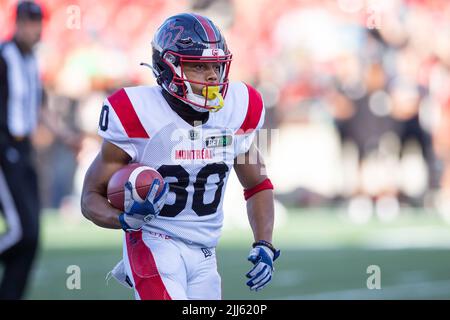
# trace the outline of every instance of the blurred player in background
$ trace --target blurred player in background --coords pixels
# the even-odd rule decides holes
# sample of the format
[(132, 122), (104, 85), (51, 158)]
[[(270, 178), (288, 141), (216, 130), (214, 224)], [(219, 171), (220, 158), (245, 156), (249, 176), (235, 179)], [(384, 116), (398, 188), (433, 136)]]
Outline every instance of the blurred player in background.
[(1, 86), (0, 95), (0, 146), (1, 150), (0, 175), (0, 199), (8, 230), (0, 239), (0, 257), (5, 267), (0, 289), (0, 299), (22, 299), (38, 244), (39, 232), (39, 213), (40, 209), (37, 178), (32, 157), (32, 149), (30, 137), (37, 124), (38, 115), (42, 100), (42, 90), (36, 60), (32, 50), (35, 44), (40, 40), (42, 25), (42, 12), (40, 7), (30, 2), (22, 2), (17, 6), (16, 31), (13, 40), (1, 44), (0, 67)]
[[(111, 272), (116, 279), (134, 288), (136, 299), (221, 299), (221, 280), (217, 270), (215, 248), (221, 233), (223, 218), (223, 197), (228, 177), (233, 166), (243, 187), (248, 211), (248, 216), (255, 240), (248, 259), (254, 266), (248, 273), (247, 285), (253, 290), (260, 290), (271, 280), (274, 261), (280, 254), (271, 244), (274, 220), (273, 187), (265, 173), (265, 165), (252, 139), (263, 124), (265, 112), (260, 94), (252, 87), (241, 82), (229, 83), (228, 78), (231, 61), (231, 54), (219, 29), (206, 17), (193, 14), (180, 14), (167, 19), (156, 33), (153, 42), (153, 63), (151, 67), (159, 85), (152, 87), (132, 87), (119, 90), (105, 100), (101, 113), (99, 133), (104, 139), (101, 150), (86, 174), (81, 203), (83, 214), (90, 220), (101, 227), (125, 230), (123, 259)], [(165, 179), (164, 191), (155, 197), (158, 182), (152, 186), (144, 203), (134, 201), (129, 185), (125, 187), (125, 213), (110, 206), (106, 197), (107, 184), (114, 172), (133, 161), (156, 168)]]
[(43, 14), (40, 6), (30, 1), (23, 1), (18, 4), (16, 12), (16, 28), (12, 40), (0, 44), (0, 208), (6, 222), (7, 232), (0, 236), (0, 260), (4, 265), (3, 277), (0, 286), (0, 299), (21, 299), (24, 295), (26, 286), (38, 246), (40, 202), (38, 188), (38, 181), (35, 168), (31, 138), (40, 117), (47, 126), (65, 142), (77, 149), (76, 138), (70, 134), (56, 127), (51, 114), (41, 108), (44, 94), (40, 80), (38, 67), (33, 50), (34, 46), (39, 42), (41, 35)]

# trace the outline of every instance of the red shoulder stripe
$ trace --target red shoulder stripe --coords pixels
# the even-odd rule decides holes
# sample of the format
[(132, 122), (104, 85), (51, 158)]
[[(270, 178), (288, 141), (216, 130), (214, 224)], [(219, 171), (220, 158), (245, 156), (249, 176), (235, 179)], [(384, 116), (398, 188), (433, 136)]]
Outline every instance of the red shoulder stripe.
[(147, 133), (139, 119), (129, 98), (124, 89), (122, 88), (107, 98), (109, 101), (117, 115), (125, 130), (129, 138), (149, 138)]
[(263, 109), (263, 103), (262, 98), (259, 92), (251, 86), (246, 84), (249, 96), (247, 112), (246, 116), (240, 128), (235, 134), (242, 134), (252, 132), (257, 126), (260, 120)]

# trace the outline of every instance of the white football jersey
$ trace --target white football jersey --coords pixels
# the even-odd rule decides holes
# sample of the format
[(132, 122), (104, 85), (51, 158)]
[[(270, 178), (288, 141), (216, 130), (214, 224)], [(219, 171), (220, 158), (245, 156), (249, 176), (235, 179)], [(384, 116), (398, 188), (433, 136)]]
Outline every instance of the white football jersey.
[(258, 129), (263, 125), (265, 112), (263, 102), (259, 93), (253, 87), (238, 81), (229, 85), (223, 108), (217, 112), (211, 112), (206, 123), (196, 126), (191, 126), (173, 111), (166, 101), (159, 86), (141, 86), (120, 89), (105, 100), (101, 113), (98, 134), (128, 153), (132, 161), (152, 167), (158, 170), (170, 187), (166, 203), (159, 216), (144, 226), (143, 230), (161, 233), (206, 247), (215, 247), (220, 236), (223, 220), (223, 201), (226, 183), (236, 157), (247, 152)]

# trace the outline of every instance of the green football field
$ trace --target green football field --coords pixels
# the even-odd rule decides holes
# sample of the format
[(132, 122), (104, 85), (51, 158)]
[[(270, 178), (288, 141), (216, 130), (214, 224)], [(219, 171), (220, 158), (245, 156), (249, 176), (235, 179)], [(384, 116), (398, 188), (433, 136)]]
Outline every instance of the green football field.
[[(258, 293), (250, 292), (245, 284), (245, 274), (251, 266), (246, 260), (252, 235), (246, 230), (225, 230), (217, 251), (219, 270), (222, 277), (224, 299), (450, 299), (450, 226), (437, 216), (419, 211), (404, 211), (396, 221), (388, 223), (372, 219), (370, 223), (363, 225), (352, 224), (340, 211), (327, 209), (310, 209), (306, 210), (290, 210), (284, 224), (276, 228), (274, 242), (282, 251), (281, 257), (276, 263), (276, 271), (271, 285)], [(105, 279), (107, 273), (121, 257), (121, 231), (102, 229), (82, 219), (75, 219), (48, 213), (43, 216), (41, 251), (32, 278), (27, 299), (133, 299), (132, 291), (118, 284), (112, 279), (107, 283)], [(69, 290), (66, 285), (68, 266), (78, 266), (81, 272), (80, 289)], [(372, 273), (368, 273), (368, 266), (379, 266), (381, 289), (367, 289), (367, 282)]]

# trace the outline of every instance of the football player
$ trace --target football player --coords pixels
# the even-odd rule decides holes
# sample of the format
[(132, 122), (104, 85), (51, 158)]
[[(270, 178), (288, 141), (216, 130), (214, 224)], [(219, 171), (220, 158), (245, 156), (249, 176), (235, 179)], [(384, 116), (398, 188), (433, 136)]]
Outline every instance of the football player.
[[(241, 82), (230, 83), (228, 79), (232, 57), (221, 32), (208, 18), (195, 14), (180, 14), (168, 18), (157, 31), (152, 42), (152, 70), (159, 86), (140, 86), (120, 89), (106, 99), (101, 112), (98, 132), (104, 139), (101, 150), (86, 174), (81, 201), (84, 216), (100, 227), (124, 229), (123, 259), (112, 271), (114, 278), (134, 288), (136, 299), (221, 299), (221, 280), (217, 270), (215, 249), (221, 232), (223, 217), (223, 198), (228, 177), (233, 167), (243, 187), (248, 210), (248, 215), (254, 238), (248, 259), (253, 265), (247, 276), (247, 284), (251, 290), (260, 290), (272, 279), (273, 263), (281, 253), (271, 244), (274, 220), (273, 187), (265, 172), (264, 164), (258, 150), (252, 142), (257, 131), (263, 124), (265, 111), (261, 96), (252, 86)], [(125, 211), (121, 212), (110, 205), (106, 197), (107, 183), (115, 171), (128, 164), (134, 162), (153, 167), (164, 177), (164, 191), (155, 197), (158, 182), (150, 190), (144, 203), (135, 202), (128, 184), (125, 188)]]

